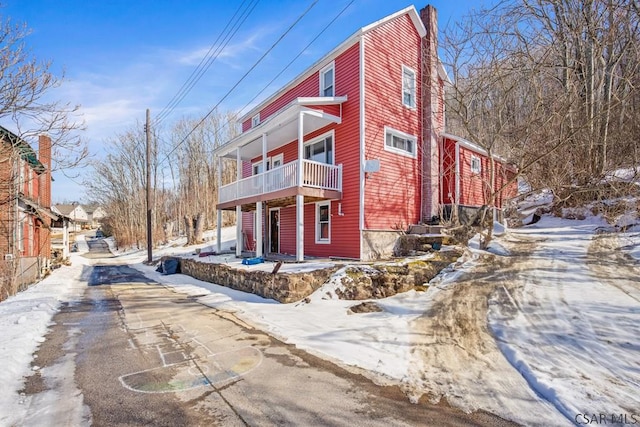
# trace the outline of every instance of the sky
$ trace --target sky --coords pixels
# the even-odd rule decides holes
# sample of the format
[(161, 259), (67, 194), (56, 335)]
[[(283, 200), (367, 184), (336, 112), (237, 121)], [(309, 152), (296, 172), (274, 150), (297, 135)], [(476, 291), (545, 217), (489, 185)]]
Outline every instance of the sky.
[[(3, 364), (0, 375), (0, 425), (84, 425), (83, 395), (74, 382), (73, 351), (51, 365), (40, 367), (33, 354), (45, 339), (52, 318), (64, 302), (78, 301), (86, 289), (87, 272), (93, 264), (127, 264), (141, 271), (145, 276), (216, 310), (230, 313), (249, 324), (305, 351), (347, 365), (361, 368), (380, 383), (398, 384), (411, 400), (424, 395), (444, 398), (452, 405), (466, 411), (485, 410), (521, 424), (535, 426), (588, 424), (592, 414), (604, 415), (609, 425), (623, 413), (630, 425), (640, 420), (640, 406), (637, 338), (640, 290), (632, 264), (593, 262), (593, 245), (619, 257), (626, 253), (640, 260), (640, 225), (625, 233), (605, 235), (597, 232), (612, 228), (600, 217), (587, 217), (583, 220), (566, 220), (545, 215), (538, 223), (509, 231), (497, 226), (497, 234), (489, 249), (497, 258), (487, 261), (488, 252), (478, 250), (477, 236), (471, 241), (468, 253), (430, 282), (427, 292), (410, 291), (375, 301), (384, 311), (376, 313), (349, 314), (348, 308), (361, 302), (337, 299), (336, 291), (348, 276), (343, 268), (304, 302), (285, 304), (182, 275), (163, 275), (145, 263), (146, 251), (119, 254), (116, 258), (88, 259), (81, 255), (89, 249), (81, 234), (77, 253), (71, 253), (71, 266), (61, 266), (41, 282), (0, 303), (0, 358)], [(36, 395), (21, 394), (24, 378), (38, 370), (45, 382), (60, 385)], [(184, 239), (156, 249), (156, 256), (171, 255), (192, 258), (194, 247), (184, 247)], [(243, 267), (239, 259), (227, 259), (229, 266), (240, 269), (272, 269), (273, 263)], [(223, 248), (234, 244), (235, 227), (223, 229)], [(297, 272), (310, 264), (283, 264), (280, 273)], [(616, 225), (637, 224), (637, 213), (619, 218)], [(438, 309), (455, 311), (449, 316), (433, 315)], [(488, 302), (482, 290), (496, 286)], [(441, 326), (457, 319), (449, 334)], [(527, 242), (536, 242), (535, 247), (522, 251)], [(212, 242), (197, 246), (206, 251)], [(452, 294), (462, 303), (451, 303)], [(463, 323), (471, 318), (476, 324)], [(504, 268), (495, 269), (496, 261)]]
[[(411, 5), (407, 0), (316, 0), (251, 0), (239, 1), (115, 0), (105, 1), (67, 0), (3, 0), (0, 12), (1, 18), (24, 23), (33, 31), (24, 42), (35, 58), (52, 62), (52, 69), (56, 75), (64, 75), (63, 84), (48, 95), (53, 99), (80, 106), (80, 115), (87, 126), (82, 135), (95, 161), (104, 158), (114, 137), (143, 124), (147, 107), (154, 121), (171, 102), (212, 47), (220, 54), (208, 69), (169, 114), (163, 114), (158, 129), (161, 136), (178, 120), (185, 117), (201, 119), (219, 102), (219, 111), (246, 111), (292, 79), (362, 27)], [(78, 201), (89, 202), (91, 198), (81, 183), (89, 177), (89, 168), (63, 172), (54, 169), (52, 195), (54, 203)], [(435, 0), (430, 2), (438, 11), (440, 31), (463, 16), (471, 6), (477, 7), (478, 2), (469, 0)], [(302, 18), (239, 85), (239, 80), (303, 13)], [(250, 12), (232, 37), (227, 25), (238, 10)], [(344, 11), (313, 44), (305, 48), (346, 6)], [(298, 58), (283, 72), (283, 68), (299, 54)], [(419, 11), (426, 4), (413, 4)], [(252, 102), (253, 98), (264, 89), (262, 95)], [(221, 40), (229, 40), (223, 49)], [(236, 88), (221, 101), (237, 83)], [(270, 86), (270, 81), (282, 72)]]

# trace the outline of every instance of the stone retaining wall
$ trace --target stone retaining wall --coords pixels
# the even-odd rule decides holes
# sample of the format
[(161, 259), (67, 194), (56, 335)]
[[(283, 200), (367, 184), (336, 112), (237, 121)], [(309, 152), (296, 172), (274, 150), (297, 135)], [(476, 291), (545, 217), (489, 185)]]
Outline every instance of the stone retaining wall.
[(336, 271), (338, 267), (317, 270), (305, 273), (279, 273), (273, 274), (269, 272), (237, 269), (224, 264), (205, 263), (190, 259), (180, 258), (180, 268), (182, 273), (193, 277), (197, 279), (217, 284), (241, 291), (253, 293), (263, 297), (273, 299), (282, 303), (288, 303), (298, 301), (308, 296), (325, 283), (331, 275)]

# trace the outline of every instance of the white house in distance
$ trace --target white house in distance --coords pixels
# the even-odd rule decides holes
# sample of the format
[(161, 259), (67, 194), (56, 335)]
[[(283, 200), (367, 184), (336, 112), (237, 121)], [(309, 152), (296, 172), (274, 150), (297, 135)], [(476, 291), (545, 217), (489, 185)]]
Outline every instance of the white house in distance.
[(59, 204), (52, 206), (52, 211), (63, 217), (66, 217), (69, 221), (69, 231), (80, 231), (84, 227), (89, 226), (89, 215), (86, 211), (81, 205), (77, 204)]
[(97, 205), (84, 205), (82, 206), (87, 214), (90, 228), (98, 228), (101, 224), (102, 219), (106, 217), (106, 211), (101, 207)]

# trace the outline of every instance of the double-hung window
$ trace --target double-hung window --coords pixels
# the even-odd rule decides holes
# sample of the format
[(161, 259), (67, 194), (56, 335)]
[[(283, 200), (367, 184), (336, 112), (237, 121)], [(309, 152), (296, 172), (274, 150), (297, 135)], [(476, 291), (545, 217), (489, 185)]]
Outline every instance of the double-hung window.
[(385, 150), (410, 157), (416, 157), (417, 149), (417, 139), (416, 137), (388, 127), (385, 127), (385, 144), (384, 146)]
[(475, 174), (480, 174), (481, 170), (481, 160), (479, 157), (472, 155), (471, 158), (471, 172)]
[(416, 75), (415, 71), (403, 65), (402, 68), (402, 102), (404, 106), (411, 108), (416, 108)]
[(260, 123), (260, 113), (259, 113), (254, 116), (253, 116), (251, 121), (252, 125), (252, 127), (255, 127), (259, 125)]
[(334, 63), (332, 63), (320, 71), (320, 96), (327, 97), (331, 97), (335, 96), (335, 70)]
[(330, 213), (331, 201), (325, 201), (323, 202), (318, 202), (316, 205), (316, 243), (330, 243)]

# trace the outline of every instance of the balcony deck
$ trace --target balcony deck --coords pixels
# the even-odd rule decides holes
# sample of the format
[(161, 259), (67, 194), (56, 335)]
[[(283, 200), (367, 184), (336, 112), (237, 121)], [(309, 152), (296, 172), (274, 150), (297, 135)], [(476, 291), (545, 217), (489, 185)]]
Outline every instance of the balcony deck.
[(233, 209), (239, 205), (246, 211), (255, 209), (255, 203), (262, 201), (269, 201), (270, 207), (287, 206), (295, 204), (295, 196), (304, 195), (305, 202), (333, 199), (340, 199), (342, 195), (342, 165), (331, 165), (309, 160), (302, 160), (302, 166), (303, 172), (300, 186), (299, 161), (293, 161), (265, 172), (248, 177), (221, 187), (219, 191), (219, 202), (216, 209), (226, 210)]

